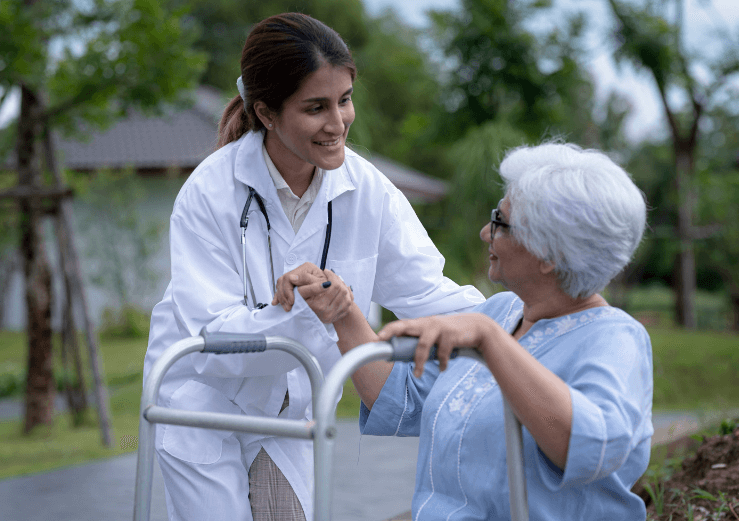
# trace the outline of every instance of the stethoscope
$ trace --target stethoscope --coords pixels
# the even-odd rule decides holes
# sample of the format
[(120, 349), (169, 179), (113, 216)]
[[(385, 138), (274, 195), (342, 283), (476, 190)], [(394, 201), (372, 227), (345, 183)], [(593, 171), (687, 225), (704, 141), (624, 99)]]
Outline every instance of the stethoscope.
[[(269, 218), (264, 204), (262, 199), (253, 187), (248, 187), (249, 193), (241, 216), (240, 225), (242, 232), (241, 239), (243, 258), (243, 269), (242, 276), (244, 291), (244, 305), (247, 305), (247, 281), (250, 292), (252, 301), (255, 305), (255, 309), (262, 309), (268, 305), (265, 303), (257, 303), (246, 260), (246, 231), (249, 221), (248, 212), (253, 198), (256, 200), (261, 212), (265, 219), (267, 228), (267, 235), (272, 281), (272, 295), (276, 293), (276, 288), (273, 259), (271, 244), (271, 228)], [(328, 251), (330, 243), (332, 222), (332, 202), (329, 200), (327, 208), (328, 223), (327, 224), (320, 267), (321, 271), (325, 269)]]

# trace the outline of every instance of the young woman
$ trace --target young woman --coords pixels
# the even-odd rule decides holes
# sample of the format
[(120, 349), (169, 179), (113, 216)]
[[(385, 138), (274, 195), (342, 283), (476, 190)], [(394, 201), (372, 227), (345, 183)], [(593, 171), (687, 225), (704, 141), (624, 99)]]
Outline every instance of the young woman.
[[(475, 288), (458, 286), (441, 275), (444, 262), (403, 195), (373, 166), (344, 146), (355, 115), (351, 95), (357, 70), (346, 45), (336, 32), (306, 15), (292, 13), (271, 17), (255, 25), (246, 41), (241, 58), (240, 94), (228, 104), (221, 122), (218, 149), (193, 172), (176, 199), (170, 223), (171, 281), (161, 302), (153, 310), (144, 374), (167, 347), (181, 338), (197, 335), (201, 330), (279, 335), (294, 338), (312, 351), (326, 373), (340, 357), (333, 322), (343, 317), (353, 303), (366, 317), (372, 300), (404, 317), (467, 311), (484, 300)], [(173, 426), (157, 427), (156, 452), (163, 473), (169, 519), (288, 520), (312, 518), (313, 459), (310, 441)], [(162, 386), (160, 404), (181, 409), (304, 419), (311, 419), (311, 391), (306, 373), (290, 355), (266, 353), (258, 356), (193, 354), (173, 365)], [(308, 261), (338, 277), (322, 296), (330, 301), (319, 318), (298, 295), (290, 306), (272, 306), (276, 279)]]

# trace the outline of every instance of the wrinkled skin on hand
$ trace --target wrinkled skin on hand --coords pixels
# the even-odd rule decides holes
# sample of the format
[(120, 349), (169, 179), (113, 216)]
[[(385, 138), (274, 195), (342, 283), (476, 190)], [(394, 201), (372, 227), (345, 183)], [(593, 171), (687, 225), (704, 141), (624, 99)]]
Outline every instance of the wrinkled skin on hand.
[(281, 305), (286, 312), (291, 310), (294, 303), (294, 289), (297, 288), (303, 298), (319, 319), (324, 323), (333, 323), (347, 315), (353, 302), (353, 293), (337, 274), (330, 270), (322, 270), (312, 263), (306, 263), (280, 277), (276, 283), (276, 290), (272, 305)]
[(436, 344), (440, 370), (445, 370), (452, 351), (455, 347), (467, 347), (479, 349), (485, 337), (485, 328), (490, 326), (491, 319), (481, 314), (473, 313), (450, 316), (433, 316), (393, 322), (384, 327), (378, 334), (380, 340), (386, 341), (395, 336), (404, 336), (419, 337), (414, 359), (415, 364), (414, 375), (419, 378), (423, 372), (424, 365), (428, 358), (431, 347)]

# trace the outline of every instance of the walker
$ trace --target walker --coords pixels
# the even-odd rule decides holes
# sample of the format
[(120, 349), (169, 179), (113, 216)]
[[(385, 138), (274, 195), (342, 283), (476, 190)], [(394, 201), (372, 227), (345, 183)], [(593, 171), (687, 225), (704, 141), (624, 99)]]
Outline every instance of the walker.
[[(150, 512), (155, 435), (155, 424), (159, 423), (264, 434), (313, 440), (315, 481), (314, 496), (314, 521), (330, 521), (333, 485), (331, 472), (336, 426), (336, 411), (334, 406), (346, 380), (362, 365), (376, 360), (399, 361), (412, 361), (418, 339), (408, 337), (394, 338), (389, 342), (368, 343), (354, 348), (342, 357), (325, 378), (316, 359), (302, 344), (285, 337), (248, 334), (208, 333), (204, 328), (200, 335), (181, 340), (169, 347), (155, 363), (144, 385), (141, 401), (138, 452), (133, 521), (148, 521)], [(194, 352), (219, 354), (242, 353), (259, 353), (268, 349), (277, 349), (291, 354), (305, 367), (311, 384), (314, 421), (258, 417), (245, 415), (187, 411), (167, 408), (156, 405), (158, 393), (165, 373), (180, 358)], [(512, 521), (528, 521), (528, 506), (523, 461), (522, 431), (520, 423), (504, 399), (506, 450)], [(484, 363), (479, 353), (471, 349), (458, 349), (452, 355), (470, 357)]]

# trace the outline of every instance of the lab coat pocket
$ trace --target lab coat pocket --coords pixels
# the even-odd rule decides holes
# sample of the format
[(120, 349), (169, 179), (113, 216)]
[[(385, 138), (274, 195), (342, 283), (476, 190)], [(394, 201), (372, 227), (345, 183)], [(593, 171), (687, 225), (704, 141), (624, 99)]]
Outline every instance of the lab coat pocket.
[[(208, 464), (215, 463), (221, 457), (222, 441), (233, 433), (230, 431), (205, 429), (186, 426), (166, 425), (164, 434), (163, 447), (172, 456), (186, 462), (198, 464)], [(191, 380), (181, 386), (172, 396), (169, 407), (175, 409), (233, 414), (238, 414), (242, 413), (241, 409), (220, 392), (214, 388), (197, 381)]]
[(374, 256), (355, 260), (328, 260), (327, 267), (331, 269), (342, 278), (347, 285), (351, 286), (355, 302), (365, 316), (368, 316), (373, 292), (377, 261), (377, 255)]

